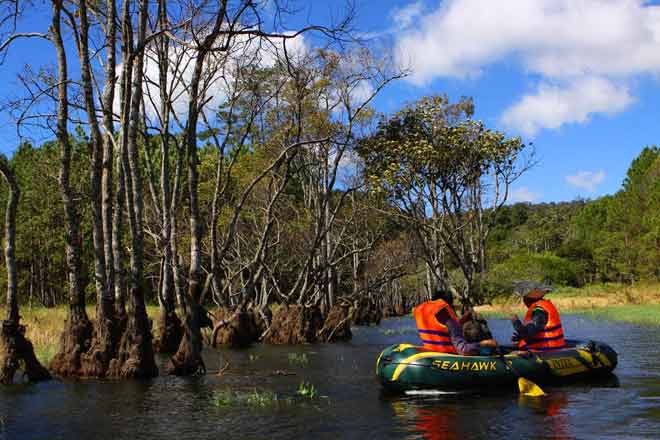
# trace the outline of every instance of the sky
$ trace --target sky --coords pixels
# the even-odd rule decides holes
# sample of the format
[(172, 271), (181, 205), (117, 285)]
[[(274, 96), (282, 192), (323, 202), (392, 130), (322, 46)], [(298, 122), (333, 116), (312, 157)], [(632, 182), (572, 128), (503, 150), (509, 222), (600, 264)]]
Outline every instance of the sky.
[[(390, 85), (374, 101), (375, 110), (388, 114), (426, 95), (447, 93), (453, 101), (464, 95), (474, 97), (476, 116), (489, 126), (533, 144), (538, 164), (512, 186), (511, 201), (546, 202), (598, 197), (618, 191), (631, 162), (645, 146), (655, 144), (659, 133), (660, 98), (660, 6), (655, 2), (636, 0), (413, 0), (356, 0), (355, 29), (371, 42), (391, 52), (394, 62), (411, 73)], [(0, 69), (0, 100), (16, 90), (16, 75), (25, 62), (36, 59), (44, 61), (50, 51), (48, 44), (30, 41), (14, 48)], [(298, 1), (300, 13), (290, 21), (294, 27), (297, 20), (319, 22), (340, 16), (345, 0)], [(16, 132), (6, 114), (0, 114), (0, 150), (11, 154), (17, 142)], [(48, 11), (39, 11), (32, 24), (39, 23)]]

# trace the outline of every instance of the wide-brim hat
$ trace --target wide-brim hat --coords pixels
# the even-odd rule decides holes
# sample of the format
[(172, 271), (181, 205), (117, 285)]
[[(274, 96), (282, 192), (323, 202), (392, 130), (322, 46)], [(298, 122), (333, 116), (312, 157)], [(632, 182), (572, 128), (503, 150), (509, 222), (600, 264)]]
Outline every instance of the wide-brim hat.
[(534, 300), (538, 300), (542, 299), (545, 295), (554, 290), (551, 286), (541, 283), (533, 281), (519, 281), (514, 283), (514, 292), (521, 297), (530, 299)]

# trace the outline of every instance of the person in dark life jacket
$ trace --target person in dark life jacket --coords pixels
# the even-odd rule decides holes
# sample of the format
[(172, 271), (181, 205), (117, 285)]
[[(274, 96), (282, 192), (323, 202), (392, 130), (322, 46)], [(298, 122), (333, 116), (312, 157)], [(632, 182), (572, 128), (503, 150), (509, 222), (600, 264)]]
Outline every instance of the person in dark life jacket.
[(464, 337), (462, 327), (463, 321), (470, 318), (469, 314), (464, 315), (460, 321), (453, 310), (453, 296), (451, 292), (438, 289), (433, 293), (431, 301), (424, 302), (414, 308), (413, 313), (420, 337), (425, 348), (439, 352), (466, 355), (479, 355), (481, 347), (496, 348), (498, 343), (493, 339), (489, 339), (478, 342), (467, 342)]
[(518, 348), (522, 350), (543, 351), (560, 349), (566, 347), (560, 316), (555, 306), (543, 297), (553, 289), (538, 283), (527, 282), (518, 284), (517, 291), (522, 297), (524, 303), (528, 309), (523, 322), (519, 319), (517, 315), (513, 315), (511, 319), (514, 329), (512, 341), (518, 343)]

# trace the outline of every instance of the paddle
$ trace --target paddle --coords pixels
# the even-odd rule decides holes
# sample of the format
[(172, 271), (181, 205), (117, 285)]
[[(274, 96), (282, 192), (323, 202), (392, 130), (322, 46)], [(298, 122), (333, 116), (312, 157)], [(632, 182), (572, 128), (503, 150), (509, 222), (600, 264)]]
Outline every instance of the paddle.
[(499, 358), (503, 363), (506, 369), (514, 373), (518, 378), (518, 385), (519, 391), (522, 395), (532, 397), (541, 397), (547, 395), (537, 384), (532, 381), (528, 379), (523, 377), (513, 366), (513, 362), (509, 360), (504, 357), (504, 353), (498, 350)]

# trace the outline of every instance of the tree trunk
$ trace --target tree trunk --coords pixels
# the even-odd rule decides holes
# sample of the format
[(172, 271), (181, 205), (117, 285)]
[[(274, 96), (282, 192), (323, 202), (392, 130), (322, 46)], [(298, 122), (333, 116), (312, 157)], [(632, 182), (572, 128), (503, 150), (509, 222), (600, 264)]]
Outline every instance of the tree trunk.
[[(171, 241), (172, 231), (172, 199), (170, 179), (170, 139), (169, 130), (170, 108), (170, 99), (168, 95), (169, 37), (163, 35), (158, 41), (157, 53), (159, 62), (160, 110), (162, 124), (161, 143), (161, 169), (160, 178), (161, 200), (161, 223), (162, 227), (159, 246), (161, 250), (163, 262), (162, 267), (160, 288), (158, 293), (160, 310), (157, 341), (153, 344), (156, 351), (162, 353), (175, 353), (182, 338), (182, 326), (176, 312), (173, 260)], [(159, 7), (158, 11), (159, 27), (164, 30), (167, 26), (167, 0), (159, 0)]]
[(184, 327), (184, 334), (177, 352), (170, 360), (166, 368), (169, 374), (182, 375), (188, 375), (206, 371), (201, 354), (202, 348), (201, 326), (199, 299), (201, 295), (201, 255), (200, 251), (201, 233), (201, 226), (199, 216), (197, 154), (197, 125), (199, 114), (199, 87), (202, 76), (205, 58), (220, 31), (220, 25), (224, 17), (224, 8), (227, 2), (223, 2), (223, 12), (218, 16), (214, 30), (204, 40), (198, 52), (189, 89), (188, 119), (186, 127), (185, 145), (187, 149), (188, 161), (188, 180), (190, 211), (190, 259), (188, 292), (184, 300), (186, 315)]
[(51, 364), (51, 369), (55, 374), (64, 376), (77, 375), (79, 371), (81, 354), (88, 350), (92, 332), (92, 326), (86, 314), (84, 291), (81, 281), (81, 258), (79, 224), (79, 216), (74, 196), (69, 183), (71, 148), (67, 126), (68, 120), (68, 103), (67, 88), (68, 82), (66, 54), (60, 28), (61, 20), (62, 0), (53, 0), (53, 13), (51, 29), (52, 39), (57, 51), (58, 75), (58, 91), (57, 136), (61, 151), (61, 165), (59, 178), (64, 206), (65, 226), (65, 247), (69, 293), (69, 311), (60, 343), (60, 350), (55, 356)]
[(92, 78), (88, 47), (89, 39), (89, 26), (87, 12), (87, 0), (80, 0), (80, 62), (85, 104), (91, 133), (91, 182), (92, 226), (94, 249), (95, 280), (97, 296), (97, 309), (94, 333), (90, 350), (81, 359), (81, 376), (92, 377), (102, 377), (106, 374), (110, 360), (115, 357), (117, 341), (119, 337), (114, 308), (114, 290), (108, 281), (113, 274), (112, 235), (112, 147), (113, 125), (112, 102), (114, 98), (115, 74), (115, 43), (116, 25), (114, 0), (108, 0), (107, 34), (106, 45), (107, 55), (105, 93), (103, 100), (104, 125), (106, 132), (104, 139), (100, 133), (94, 100)]
[(17, 274), (15, 256), (16, 214), (20, 191), (13, 172), (9, 166), (7, 159), (1, 154), (0, 159), (0, 170), (8, 184), (10, 189), (5, 216), (5, 259), (7, 274), (7, 318), (2, 323), (2, 328), (0, 332), (0, 346), (2, 350), (0, 354), (0, 384), (11, 384), (21, 361), (24, 363), (26, 375), (30, 381), (37, 381), (49, 379), (51, 374), (39, 363), (35, 356), (32, 344), (25, 337), (25, 327), (20, 325), (20, 319), (17, 298)]
[[(126, 329), (122, 337), (117, 356), (111, 363), (109, 374), (114, 377), (129, 378), (147, 378), (157, 376), (158, 372), (155, 362), (152, 343), (151, 325), (148, 318), (144, 301), (143, 254), (143, 215), (142, 186), (137, 141), (140, 119), (140, 106), (142, 98), (142, 78), (144, 55), (143, 47), (135, 56), (135, 61), (132, 80), (133, 88), (130, 98), (128, 141), (128, 151), (123, 156), (129, 163), (124, 162), (124, 169), (128, 170), (127, 177), (128, 215), (131, 234), (131, 247), (130, 260), (131, 270), (128, 319)], [(137, 42), (141, 45), (145, 41), (148, 9), (148, 0), (141, 0), (140, 5)]]

